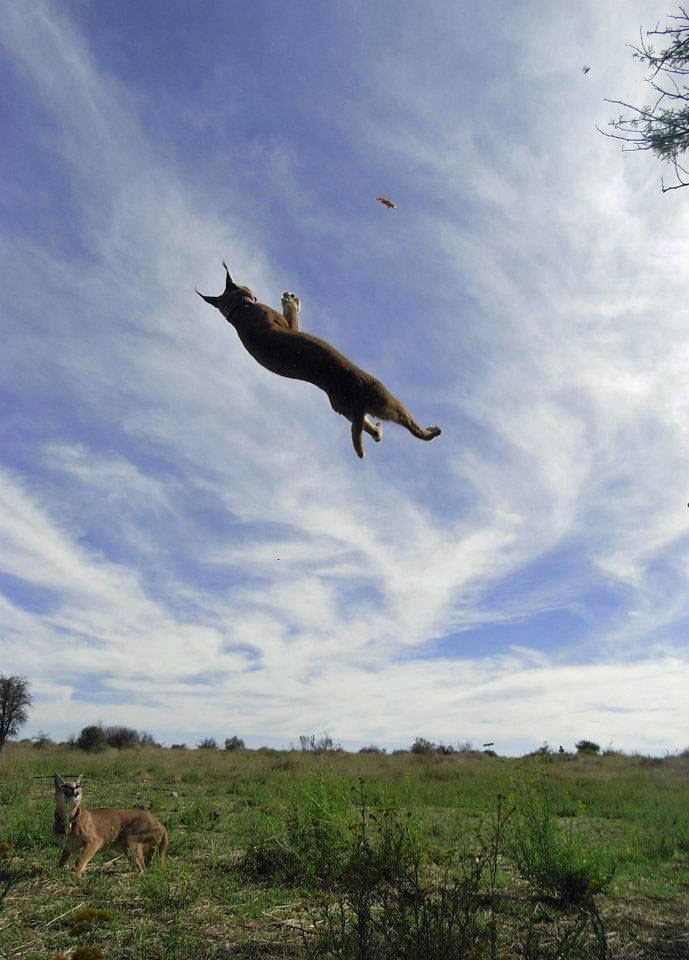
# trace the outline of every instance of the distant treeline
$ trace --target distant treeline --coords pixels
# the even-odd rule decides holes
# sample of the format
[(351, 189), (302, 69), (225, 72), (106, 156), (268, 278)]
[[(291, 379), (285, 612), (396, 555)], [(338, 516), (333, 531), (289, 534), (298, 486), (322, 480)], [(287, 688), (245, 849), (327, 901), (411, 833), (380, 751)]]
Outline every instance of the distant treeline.
[[(76, 748), (89, 752), (96, 752), (107, 748), (126, 749), (145, 747), (164, 748), (151, 733), (120, 725), (107, 726), (100, 723), (86, 726), (77, 734), (72, 734), (66, 741), (60, 742), (59, 746)], [(482, 749), (476, 749), (470, 741), (460, 741), (456, 745), (434, 742), (423, 737), (417, 737), (407, 748), (392, 750), (393, 754), (410, 753), (415, 754), (466, 755), (495, 757), (499, 754), (492, 748), (494, 744), (484, 744)], [(299, 746), (291, 745), (289, 750), (312, 753), (346, 752), (341, 744), (326, 734), (320, 737), (313, 734), (299, 736)], [(561, 746), (556, 750), (546, 743), (526, 756), (559, 754), (564, 755), (621, 753), (611, 747), (602, 750), (600, 745), (592, 740), (582, 739), (577, 742), (571, 752)], [(56, 744), (47, 732), (41, 731), (33, 738), (22, 742), (31, 742), (35, 748), (42, 749)], [(225, 751), (246, 750), (245, 741), (236, 734), (224, 740), (223, 747)], [(221, 746), (213, 736), (201, 739), (192, 749), (203, 750), (220, 750)], [(386, 748), (371, 744), (359, 748), (358, 753), (370, 753), (387, 754)], [(190, 749), (186, 743), (172, 743), (168, 749), (185, 750)], [(259, 746), (259, 750), (273, 749)], [(689, 754), (688, 750), (681, 755)]]

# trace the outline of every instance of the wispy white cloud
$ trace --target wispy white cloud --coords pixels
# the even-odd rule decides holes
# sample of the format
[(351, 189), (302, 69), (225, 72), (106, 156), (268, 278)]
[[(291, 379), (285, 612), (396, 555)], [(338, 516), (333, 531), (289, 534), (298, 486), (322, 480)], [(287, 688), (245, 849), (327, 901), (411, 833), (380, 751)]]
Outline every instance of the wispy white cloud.
[[(41, 101), (46, 125), (41, 135), (75, 185), (74, 215), (87, 253), (2, 237), (4, 294), (12, 322), (10, 384), (53, 405), (39, 436), (30, 432), (0, 478), (1, 572), (51, 594), (41, 606), (8, 593), (1, 609), (3, 665), (37, 678), (37, 726), (88, 722), (104, 698), (119, 720), (180, 735), (184, 726), (220, 733), (231, 716), (240, 733), (274, 740), (322, 728), (350, 741), (408, 742), (415, 736), (502, 739), (506, 749), (591, 734), (624, 746), (679, 746), (676, 716), (685, 674), (689, 524), (686, 502), (689, 354), (683, 343), (688, 215), (658, 194), (655, 169), (629, 167), (592, 128), (602, 109), (579, 72), (583, 37), (589, 62), (601, 63), (620, 30), (587, 6), (547, 63), (533, 51), (533, 24), (524, 20), (503, 39), (506, 62), (521, 64), (516, 88), (500, 74), (451, 105), (421, 59), (363, 58), (352, 63), (367, 98), (335, 121), (357, 164), (386, 153), (415, 183), (404, 219), (362, 224), (315, 203), (303, 167), (303, 146), (280, 135), (235, 147), (238, 168), (226, 182), (191, 180), (144, 130), (136, 93), (107, 75), (62, 9), (39, 2), (3, 10), (7, 51)], [(311, 280), (304, 325), (352, 344), (358, 361), (386, 377), (409, 405), (445, 411), (443, 437), (427, 448), (392, 426), (362, 466), (351, 453), (347, 425), (310, 386), (277, 379), (256, 366), (218, 315), (195, 297), (193, 285), (213, 293), (221, 284), (220, 256), (230, 254), (234, 274), (276, 303), (287, 272), (271, 229), (290, 258), (290, 241), (312, 247), (294, 270), (333, 277)], [(576, 650), (553, 639), (548, 651), (468, 658), (461, 644), (440, 657), (435, 644), (481, 625), (504, 624), (555, 609), (574, 610), (594, 585), (609, 591), (605, 620), (582, 626), (583, 665)], [(247, 153), (287, 213), (268, 230), (264, 197), (243, 195), (239, 186)], [(559, 549), (577, 557), (577, 572), (526, 586), (518, 578)], [(476, 78), (464, 67), (452, 79), (468, 91)], [(524, 118), (520, 130), (504, 124), (515, 109)], [(396, 285), (374, 277), (392, 265)], [(394, 321), (374, 321), (399, 301)], [(347, 275), (351, 263), (361, 264), (362, 278)], [(36, 407), (22, 421), (35, 430)]]

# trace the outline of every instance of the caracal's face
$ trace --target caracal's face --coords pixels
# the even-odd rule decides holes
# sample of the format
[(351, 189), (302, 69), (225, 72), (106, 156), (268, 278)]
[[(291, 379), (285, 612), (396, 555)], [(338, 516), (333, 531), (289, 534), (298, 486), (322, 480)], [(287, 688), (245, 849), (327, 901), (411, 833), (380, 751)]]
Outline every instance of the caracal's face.
[(227, 318), (233, 313), (236, 308), (238, 302), (246, 298), (255, 303), (257, 299), (255, 295), (251, 289), (247, 287), (235, 287), (230, 291), (226, 292), (219, 298), (216, 305), (222, 314)]
[(241, 286), (237, 287), (235, 293), (238, 292), (252, 300), (254, 302), (258, 301), (253, 291), (249, 288), (245, 286)]
[(74, 781), (65, 781), (56, 774), (55, 777), (55, 782), (56, 804), (68, 812), (78, 807), (81, 801), (82, 796), (81, 777)]

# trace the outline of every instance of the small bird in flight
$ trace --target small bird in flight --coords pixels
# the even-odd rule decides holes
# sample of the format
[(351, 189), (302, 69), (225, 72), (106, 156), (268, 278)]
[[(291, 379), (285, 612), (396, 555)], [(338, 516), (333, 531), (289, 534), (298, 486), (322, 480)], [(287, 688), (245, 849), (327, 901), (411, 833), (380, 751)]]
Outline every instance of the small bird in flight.
[(396, 209), (396, 204), (385, 196), (379, 196), (375, 199), (380, 202), (387, 207), (391, 209)]
[(585, 75), (586, 74), (591, 70), (590, 66), (586, 65), (582, 67), (582, 71)]

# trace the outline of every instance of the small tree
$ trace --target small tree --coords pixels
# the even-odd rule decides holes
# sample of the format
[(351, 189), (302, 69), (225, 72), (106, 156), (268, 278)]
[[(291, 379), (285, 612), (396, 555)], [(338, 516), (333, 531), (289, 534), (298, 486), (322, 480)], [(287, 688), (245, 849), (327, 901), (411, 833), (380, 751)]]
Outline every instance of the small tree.
[[(632, 112), (609, 122), (615, 133), (600, 132), (607, 136), (624, 141), (623, 150), (652, 151), (656, 156), (672, 165), (677, 183), (667, 187), (661, 179), (661, 188), (663, 192), (689, 186), (689, 171), (679, 161), (689, 147), (689, 28), (689, 16), (684, 7), (680, 7), (680, 14), (668, 18), (671, 25), (661, 30), (657, 24), (655, 30), (640, 31), (640, 46), (631, 45), (633, 56), (647, 66), (650, 72), (646, 79), (651, 88), (653, 102), (640, 107), (618, 100), (607, 100)], [(668, 46), (657, 52), (649, 38), (660, 37)]]
[(75, 745), (80, 749), (89, 752), (96, 752), (104, 749), (108, 746), (106, 732), (101, 724), (95, 724), (84, 727), (76, 739)]
[(33, 747), (36, 749), (43, 749), (54, 744), (48, 733), (42, 730), (40, 730), (33, 739)]
[(224, 742), (224, 746), (226, 751), (233, 751), (245, 748), (245, 744), (243, 740), (237, 736), (233, 736), (230, 738), (226, 738)]
[(28, 720), (28, 709), (32, 702), (29, 682), (27, 678), (19, 676), (7, 676), (0, 673), (0, 751), (3, 748), (8, 738), (16, 736), (19, 729)]
[(208, 737), (201, 740), (197, 745), (197, 749), (217, 749), (218, 747), (217, 741), (212, 737)]

